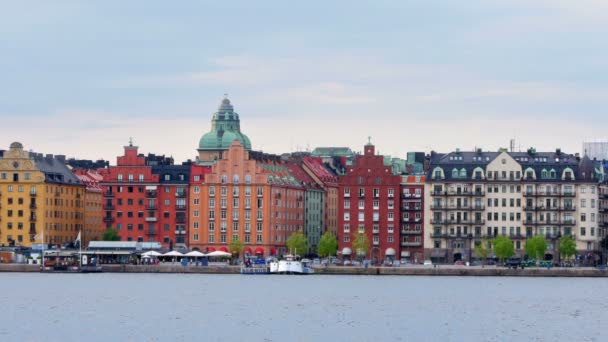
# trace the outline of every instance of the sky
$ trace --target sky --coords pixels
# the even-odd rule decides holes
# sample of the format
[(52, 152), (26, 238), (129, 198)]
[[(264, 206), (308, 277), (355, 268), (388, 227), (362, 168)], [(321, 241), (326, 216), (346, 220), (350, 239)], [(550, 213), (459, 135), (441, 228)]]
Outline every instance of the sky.
[(22, 0), (2, 3), (0, 14), (0, 149), (7, 149), (12, 141), (21, 141), (26, 149), (80, 158), (116, 160), (131, 136), (141, 152), (172, 155), (178, 162), (194, 158), (200, 137), (210, 129), (210, 120), (226, 92), (240, 116), (242, 131), (250, 137), (254, 149), (276, 154), (325, 146), (347, 146), (359, 152), (370, 136), (378, 152), (402, 158), (409, 151), (497, 150), (515, 139), (516, 149), (561, 150), (571, 153), (581, 152), (582, 141), (608, 138), (608, 1), (599, 0), (337, 1), (224, 1)]

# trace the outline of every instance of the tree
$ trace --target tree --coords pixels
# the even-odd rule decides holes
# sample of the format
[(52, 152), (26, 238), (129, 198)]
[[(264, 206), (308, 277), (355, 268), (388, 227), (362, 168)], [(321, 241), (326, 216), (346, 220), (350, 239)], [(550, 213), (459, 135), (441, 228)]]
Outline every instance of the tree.
[(102, 240), (105, 241), (120, 241), (120, 237), (115, 229), (111, 228), (107, 228), (105, 232), (103, 233)]
[(503, 236), (499, 236), (493, 240), (494, 252), (501, 262), (504, 262), (504, 260), (513, 256), (514, 252), (513, 242), (507, 237)]
[(474, 248), (475, 254), (477, 258), (481, 259), (482, 264), (482, 268), (484, 266), (488, 256), (490, 255), (491, 249), (490, 242), (486, 240), (482, 240), (481, 243)]
[(286, 242), (287, 246), (292, 254), (297, 254), (299, 251), (302, 255), (306, 253), (308, 249), (307, 244), (307, 240), (303, 233), (299, 232), (297, 232), (290, 235)]
[(563, 258), (567, 260), (574, 256), (576, 253), (576, 244), (574, 240), (571, 236), (567, 235), (562, 237), (561, 237), (559, 241), (559, 252), (562, 257)]
[(367, 253), (370, 247), (369, 241), (365, 233), (361, 233), (357, 230), (354, 234), (352, 242), (352, 244), (354, 251), (359, 259), (363, 259)]
[(545, 252), (547, 248), (547, 243), (542, 235), (537, 235), (527, 240), (525, 246), (525, 250), (529, 257), (533, 257), (537, 262), (543, 259)]
[(241, 255), (244, 248), (244, 247), (243, 243), (239, 241), (237, 236), (235, 236), (229, 245), (229, 249), (233, 255), (234, 256), (238, 259), (239, 256)]
[(317, 249), (319, 256), (324, 257), (332, 256), (336, 255), (338, 247), (338, 243), (336, 238), (330, 231), (326, 231), (319, 240), (319, 244)]

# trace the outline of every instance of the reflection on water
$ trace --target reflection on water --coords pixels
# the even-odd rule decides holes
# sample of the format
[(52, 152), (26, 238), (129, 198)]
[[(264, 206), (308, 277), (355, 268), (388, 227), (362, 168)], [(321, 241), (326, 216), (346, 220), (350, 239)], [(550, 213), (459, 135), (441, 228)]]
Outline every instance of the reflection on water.
[(0, 341), (242, 341), (436, 341), (514, 341), (525, 340), (548, 341), (603, 341), (602, 335), (608, 315), (608, 287), (605, 279), (457, 277), (277, 276), (134, 274), (9, 274), (0, 274)]

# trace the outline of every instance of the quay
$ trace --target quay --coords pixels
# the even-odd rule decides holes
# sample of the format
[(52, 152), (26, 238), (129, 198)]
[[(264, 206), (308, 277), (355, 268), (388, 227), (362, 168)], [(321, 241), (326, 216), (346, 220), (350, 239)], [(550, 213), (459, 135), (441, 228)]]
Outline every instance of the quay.
[[(376, 275), (381, 276), (385, 275), (416, 276), (457, 276), (498, 277), (502, 276), (511, 277), (608, 277), (608, 271), (589, 267), (581, 268), (553, 268), (549, 269), (543, 268), (509, 269), (501, 267), (475, 267), (441, 266), (436, 268), (419, 266), (409, 267), (339, 267), (332, 266), (328, 267), (314, 267), (315, 275), (358, 275), (371, 276)], [(183, 274), (240, 274), (240, 266), (184, 266), (177, 264), (163, 265), (102, 265), (102, 272), (107, 273), (154, 273)], [(14, 264), (0, 264), (0, 272), (29, 272), (33, 273), (40, 272), (40, 265)], [(59, 271), (46, 271), (43, 273), (70, 273)]]

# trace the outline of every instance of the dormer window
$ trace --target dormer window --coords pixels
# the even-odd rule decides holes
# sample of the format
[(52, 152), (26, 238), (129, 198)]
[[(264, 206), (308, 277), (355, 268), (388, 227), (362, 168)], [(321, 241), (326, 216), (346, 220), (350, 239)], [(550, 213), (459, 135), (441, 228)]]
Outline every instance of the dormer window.
[(171, 175), (169, 174), (165, 174), (164, 176), (164, 180), (166, 181), (170, 181), (171, 179)]

